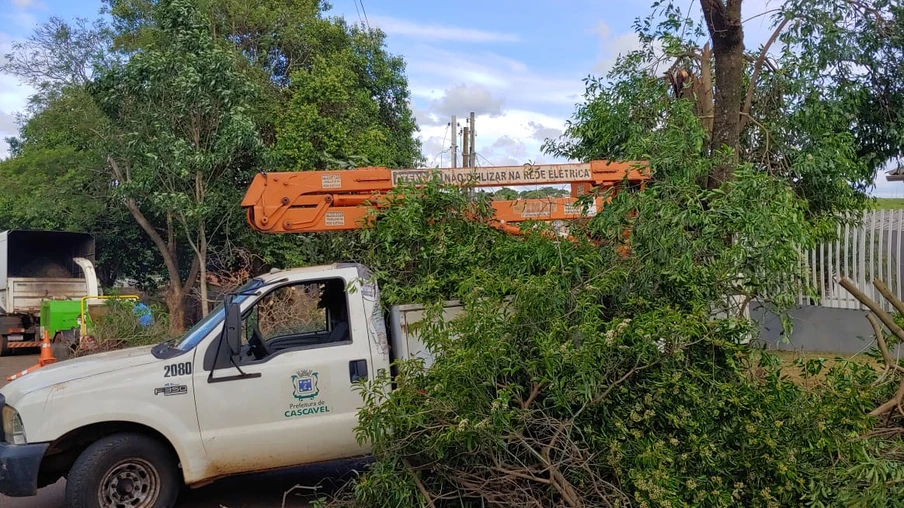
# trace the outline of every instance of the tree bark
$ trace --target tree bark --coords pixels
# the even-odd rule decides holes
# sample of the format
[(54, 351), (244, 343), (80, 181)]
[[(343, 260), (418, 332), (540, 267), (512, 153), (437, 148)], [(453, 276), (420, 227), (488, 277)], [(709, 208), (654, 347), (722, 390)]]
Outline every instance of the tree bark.
[[(174, 335), (180, 335), (185, 328), (185, 286), (191, 287), (198, 272), (197, 259), (193, 263), (189, 275), (184, 285), (181, 279), (175, 245), (175, 241), (171, 225), (171, 215), (167, 220), (168, 224), (167, 239), (165, 240), (145, 216), (134, 199), (128, 197), (125, 201), (125, 206), (141, 228), (151, 239), (162, 256), (169, 280), (169, 287), (165, 299), (169, 313), (170, 325), (170, 333)], [(108, 156), (108, 162), (113, 173), (120, 181), (124, 181), (123, 174), (116, 160)]]
[(703, 48), (700, 58), (700, 65), (701, 71), (695, 97), (698, 115), (705, 130), (710, 139), (712, 139), (714, 107), (713, 102), (713, 87), (711, 63), (712, 55), (712, 50), (710, 44), (706, 43)]
[(200, 279), (199, 281), (201, 306), (200, 307), (202, 316), (206, 316), (209, 311), (209, 306), (206, 257), (207, 251), (207, 242), (204, 222), (199, 227), (198, 236), (199, 234), (198, 254), (198, 258), (200, 274)]
[(708, 188), (718, 188), (725, 182), (732, 179), (738, 156), (740, 129), (740, 112), (742, 101), (742, 85), (744, 66), (744, 41), (741, 14), (741, 0), (699, 0), (713, 44), (713, 51), (715, 63), (715, 85), (713, 131), (711, 141), (711, 153), (715, 154), (727, 146), (734, 152), (728, 160), (720, 160), (709, 177), (707, 184)]

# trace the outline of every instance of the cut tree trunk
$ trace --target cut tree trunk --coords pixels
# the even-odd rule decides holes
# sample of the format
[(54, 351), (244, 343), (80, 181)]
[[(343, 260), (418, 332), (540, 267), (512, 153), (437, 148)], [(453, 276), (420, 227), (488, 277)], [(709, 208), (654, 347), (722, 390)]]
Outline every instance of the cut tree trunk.
[(732, 149), (732, 156), (726, 160), (720, 160), (709, 177), (707, 187), (718, 188), (725, 182), (732, 179), (737, 160), (740, 132), (740, 113), (742, 102), (742, 85), (744, 66), (744, 40), (741, 16), (741, 0), (699, 0), (713, 44), (713, 52), (715, 63), (715, 82), (713, 130), (711, 140), (711, 152), (715, 154), (727, 147)]

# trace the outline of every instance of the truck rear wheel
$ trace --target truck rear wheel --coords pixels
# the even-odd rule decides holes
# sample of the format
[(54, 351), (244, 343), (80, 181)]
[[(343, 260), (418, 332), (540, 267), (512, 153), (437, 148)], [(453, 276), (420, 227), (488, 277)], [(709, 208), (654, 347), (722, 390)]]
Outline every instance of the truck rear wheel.
[(0, 335), (0, 357), (7, 356), (10, 352), (8, 345), (8, 335)]
[(78, 456), (68, 475), (66, 487), (66, 506), (73, 508), (171, 508), (175, 503), (182, 484), (177, 468), (177, 459), (172, 452), (158, 441), (145, 435), (130, 433), (124, 433), (108, 436), (92, 444)]

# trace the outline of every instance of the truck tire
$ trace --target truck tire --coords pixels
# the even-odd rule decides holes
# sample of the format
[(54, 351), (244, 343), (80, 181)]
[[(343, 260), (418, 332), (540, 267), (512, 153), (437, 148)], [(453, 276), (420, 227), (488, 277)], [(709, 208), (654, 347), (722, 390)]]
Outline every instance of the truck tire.
[(183, 485), (177, 466), (177, 459), (171, 451), (157, 440), (141, 434), (131, 433), (120, 433), (105, 437), (88, 446), (77, 458), (68, 475), (66, 486), (66, 506), (70, 508), (172, 508)]
[(10, 351), (8, 344), (8, 335), (0, 335), (0, 357), (9, 355)]

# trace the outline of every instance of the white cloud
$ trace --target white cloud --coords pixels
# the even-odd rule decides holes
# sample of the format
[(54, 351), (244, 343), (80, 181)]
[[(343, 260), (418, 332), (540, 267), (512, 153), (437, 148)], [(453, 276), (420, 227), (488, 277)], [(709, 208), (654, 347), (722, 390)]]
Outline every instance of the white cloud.
[(387, 16), (370, 16), (371, 26), (377, 26), (388, 34), (402, 36), (406, 36), (418, 39), (436, 41), (442, 40), (480, 43), (501, 42), (518, 42), (520, 39), (518, 35), (510, 33), (493, 32), (461, 27), (416, 22)]
[(530, 161), (536, 163), (553, 162), (553, 158), (542, 153), (541, 146), (546, 137), (556, 137), (564, 128), (564, 118), (570, 115), (584, 90), (582, 79), (590, 69), (586, 67), (559, 73), (542, 73), (520, 61), (483, 48), (459, 52), (440, 45), (417, 42), (405, 47), (404, 54), (414, 110), (420, 129), (419, 136), (428, 165), (450, 167), (451, 134), (447, 125), (452, 114), (458, 116), (461, 128), (470, 112), (476, 112), (476, 148), (478, 165), (519, 165)]
[(414, 97), (432, 100), (441, 98), (450, 85), (462, 83), (472, 86), (481, 86), (514, 107), (523, 107), (530, 104), (560, 108), (564, 106), (570, 108), (578, 101), (583, 88), (581, 81), (587, 71), (579, 69), (569, 75), (555, 76), (539, 74), (520, 61), (507, 58), (490, 51), (474, 52), (466, 54), (449, 51), (426, 45), (413, 45), (405, 54), (410, 85)]
[(631, 31), (613, 36), (611, 29), (605, 21), (601, 20), (593, 31), (600, 37), (600, 51), (598, 59), (593, 68), (594, 72), (600, 75), (605, 75), (615, 64), (618, 58), (630, 52), (641, 48), (641, 44), (635, 32)]
[[(27, 105), (28, 97), (35, 92), (31, 87), (21, 84), (17, 78), (4, 74), (0, 74), (0, 159), (6, 158), (9, 154), (9, 148), (4, 139), (18, 134), (18, 127), (15, 117), (16, 113), (24, 111)], [(12, 39), (5, 34), (0, 33), (0, 54), (5, 54), (10, 51)]]
[(504, 100), (498, 97), (494, 97), (490, 90), (480, 85), (469, 85), (461, 84), (447, 90), (442, 98), (432, 101), (432, 110), (440, 115), (449, 116), (466, 112), (474, 112), (478, 115), (487, 114), (491, 116), (497, 116), (502, 113)]
[[(543, 154), (541, 148), (543, 140), (536, 137), (539, 125), (543, 129), (564, 129), (564, 119), (529, 110), (517, 109), (507, 109), (500, 116), (477, 115), (475, 120), (476, 138), (477, 165), (483, 166), (496, 165), (520, 165), (528, 162), (541, 163), (564, 162), (564, 160)], [(451, 160), (448, 150), (451, 144), (451, 140), (447, 124), (422, 126), (420, 134), (424, 153), (430, 166), (438, 165), (441, 159), (436, 155), (445, 150), (442, 156), (443, 167), (449, 167)]]
[(531, 121), (527, 123), (534, 131), (531, 137), (536, 140), (543, 142), (547, 139), (555, 139), (559, 137), (563, 134), (563, 130), (556, 128), (548, 127), (536, 122)]

